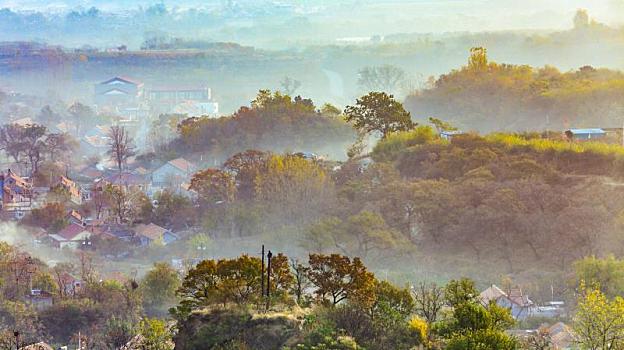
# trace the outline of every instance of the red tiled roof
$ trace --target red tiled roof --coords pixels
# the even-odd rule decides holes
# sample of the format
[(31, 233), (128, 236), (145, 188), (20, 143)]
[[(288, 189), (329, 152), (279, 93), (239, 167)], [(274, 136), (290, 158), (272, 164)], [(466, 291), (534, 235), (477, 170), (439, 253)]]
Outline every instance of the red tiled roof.
[(168, 162), (168, 163), (177, 168), (185, 172), (189, 173), (193, 171), (194, 165), (183, 158), (178, 158)]
[(79, 234), (86, 230), (83, 226), (73, 223), (68, 226), (59, 232), (58, 235), (62, 237), (67, 240), (71, 240), (73, 239)]
[(157, 240), (162, 239), (164, 234), (168, 230), (152, 223), (148, 225), (143, 225), (145, 224), (138, 225), (135, 229), (136, 234), (142, 236), (149, 238), (151, 240)]

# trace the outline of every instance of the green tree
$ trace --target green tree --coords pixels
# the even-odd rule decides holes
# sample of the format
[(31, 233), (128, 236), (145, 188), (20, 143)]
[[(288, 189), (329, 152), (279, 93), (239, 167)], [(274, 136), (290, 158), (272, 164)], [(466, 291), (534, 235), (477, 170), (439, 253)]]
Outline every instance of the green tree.
[(575, 262), (573, 266), (575, 270), (577, 285), (585, 284), (599, 289), (609, 298), (624, 294), (624, 260), (620, 260), (611, 255), (603, 259), (593, 256), (584, 258)]
[(411, 119), (410, 113), (405, 110), (400, 102), (396, 101), (392, 95), (389, 95), (384, 92), (372, 92), (356, 100), (356, 106), (347, 106), (344, 112), (346, 121), (351, 122), (356, 129), (364, 131), (368, 133), (375, 132), (381, 133), (382, 138), (386, 138), (390, 133), (409, 130), (413, 128), (415, 124)]
[(475, 286), (474, 281), (467, 278), (463, 278), (459, 280), (452, 280), (445, 285), (444, 294), (445, 299), (448, 305), (453, 307), (466, 303), (473, 303), (477, 301), (479, 294)]
[(172, 333), (164, 320), (144, 318), (140, 323), (139, 327), (141, 338), (138, 343), (138, 348), (144, 350), (174, 350), (174, 344), (172, 340)]
[(153, 267), (145, 276), (141, 282), (140, 286), (143, 297), (143, 304), (146, 311), (151, 314), (160, 316), (165, 315), (168, 309), (177, 303), (176, 291), (181, 285), (181, 281), (178, 272), (166, 263), (155, 263)]

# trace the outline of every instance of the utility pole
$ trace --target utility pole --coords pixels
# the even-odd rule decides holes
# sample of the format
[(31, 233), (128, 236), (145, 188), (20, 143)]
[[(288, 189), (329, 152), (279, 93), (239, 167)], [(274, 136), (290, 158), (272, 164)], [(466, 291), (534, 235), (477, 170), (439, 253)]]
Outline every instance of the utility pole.
[(267, 298), (266, 307), (266, 311), (268, 311), (270, 304), (270, 298), (271, 278), (271, 265), (272, 253), (269, 249), (267, 256), (268, 260), (267, 265), (267, 287), (266, 294)]
[(264, 284), (265, 280), (265, 278), (264, 280), (265, 272), (265, 247), (263, 244), (261, 252), (262, 256), (261, 271), (261, 294), (263, 298), (265, 294)]

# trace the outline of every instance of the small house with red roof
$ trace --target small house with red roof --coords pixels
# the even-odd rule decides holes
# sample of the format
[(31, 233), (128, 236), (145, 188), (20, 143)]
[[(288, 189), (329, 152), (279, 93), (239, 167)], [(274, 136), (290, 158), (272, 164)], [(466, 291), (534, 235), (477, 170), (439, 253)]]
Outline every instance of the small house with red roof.
[(62, 230), (55, 234), (50, 234), (49, 237), (55, 247), (61, 249), (66, 248), (75, 249), (79, 247), (86, 242), (91, 236), (91, 232), (83, 225), (72, 223), (66, 227)]
[(479, 294), (479, 299), (484, 306), (487, 306), (491, 301), (502, 307), (507, 308), (510, 310), (512, 317), (521, 320), (526, 318), (534, 314), (536, 310), (536, 306), (532, 300), (519, 288), (512, 288), (507, 291), (504, 291), (496, 285), (492, 285), (488, 288)]
[(154, 244), (159, 245), (166, 245), (178, 239), (178, 237), (169, 230), (167, 229), (152, 223), (148, 225), (142, 224), (136, 226), (134, 230), (136, 237), (139, 241), (142, 246), (149, 246)]

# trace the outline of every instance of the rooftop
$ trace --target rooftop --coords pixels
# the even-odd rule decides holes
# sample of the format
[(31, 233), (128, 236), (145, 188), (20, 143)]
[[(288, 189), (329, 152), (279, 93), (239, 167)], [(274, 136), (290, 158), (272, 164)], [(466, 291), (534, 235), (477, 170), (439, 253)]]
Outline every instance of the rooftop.
[(178, 158), (168, 162), (168, 165), (169, 164), (183, 171), (188, 173), (192, 172), (195, 166), (194, 165), (183, 158)]
[(135, 231), (138, 235), (146, 237), (151, 240), (155, 240), (162, 239), (165, 232), (169, 231), (168, 230), (152, 223), (148, 225), (140, 224), (135, 229)]
[(600, 128), (586, 128), (582, 129), (570, 129), (567, 131), (573, 134), (603, 134), (607, 133), (602, 129)]
[(78, 224), (73, 223), (68, 226), (59, 232), (58, 231), (58, 235), (66, 240), (72, 240), (81, 233), (85, 231), (86, 230), (82, 225), (78, 225)]

